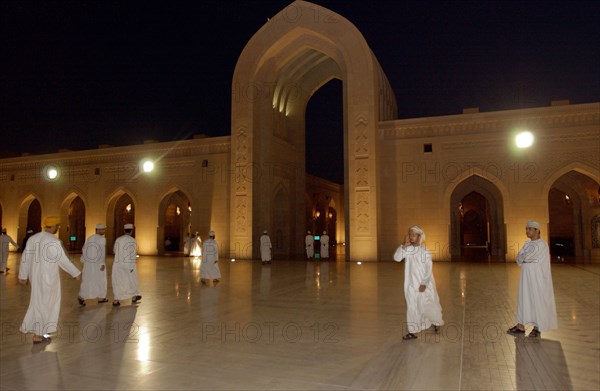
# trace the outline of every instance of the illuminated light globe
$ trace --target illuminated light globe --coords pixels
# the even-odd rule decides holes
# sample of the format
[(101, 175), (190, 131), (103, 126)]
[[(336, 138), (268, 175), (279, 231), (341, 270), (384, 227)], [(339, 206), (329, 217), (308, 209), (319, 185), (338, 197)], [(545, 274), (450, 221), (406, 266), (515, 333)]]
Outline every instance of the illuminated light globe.
[(231, 262), (235, 262), (236, 261), (234, 257), (233, 259), (232, 257)]
[(149, 161), (145, 161), (142, 166), (144, 172), (148, 173), (153, 171), (154, 167), (154, 163), (153, 162), (148, 160)]
[(358, 261), (357, 264), (360, 265), (363, 263), (360, 261)]
[(527, 131), (525, 131), (518, 134), (515, 139), (516, 144), (518, 148), (527, 148), (531, 146), (534, 142), (534, 136), (531, 132)]
[(58, 171), (56, 168), (52, 167), (47, 170), (47, 177), (52, 180), (57, 178), (58, 176)]

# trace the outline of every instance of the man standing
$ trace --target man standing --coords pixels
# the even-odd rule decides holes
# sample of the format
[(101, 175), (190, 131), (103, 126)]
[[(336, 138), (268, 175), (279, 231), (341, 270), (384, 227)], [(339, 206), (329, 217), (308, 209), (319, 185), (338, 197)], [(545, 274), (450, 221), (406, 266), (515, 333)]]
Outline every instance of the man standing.
[(10, 270), (7, 266), (7, 262), (9, 253), (9, 244), (12, 244), (18, 251), (19, 247), (15, 242), (7, 233), (6, 228), (2, 228), (0, 236), (0, 275)]
[(305, 244), (307, 259), (309, 259), (313, 258), (314, 254), (314, 238), (309, 229), (306, 236), (305, 237)]
[(271, 253), (272, 245), (270, 239), (270, 238), (267, 233), (267, 230), (264, 230), (263, 233), (260, 238), (260, 250), (262, 263), (263, 265), (267, 264), (271, 264)]
[(19, 274), (19, 282), (24, 285), (30, 280), (31, 284), (31, 293), (30, 302), (27, 312), (20, 328), (21, 333), (33, 333), (33, 344), (51, 341), (48, 334), (56, 332), (61, 302), (61, 288), (59, 267), (78, 280), (81, 273), (69, 259), (60, 240), (54, 236), (59, 231), (60, 217), (56, 216), (49, 216), (44, 221), (44, 231), (33, 235), (29, 240), (21, 258)]
[(212, 279), (216, 284), (221, 280), (221, 274), (218, 265), (219, 254), (218, 245), (215, 239), (215, 232), (211, 230), (209, 233), (209, 239), (203, 241), (202, 250), (202, 256), (200, 276), (202, 283), (206, 283)]
[(404, 242), (396, 251), (393, 258), (397, 262), (405, 261), (404, 293), (407, 305), (407, 323), (408, 333), (402, 338), (406, 340), (417, 339), (416, 333), (429, 328), (433, 324), (437, 333), (439, 330), (439, 326), (443, 325), (442, 311), (432, 270), (432, 257), (430, 252), (422, 243), (425, 239), (425, 234), (419, 226), (413, 226), (409, 230)]
[(328, 236), (326, 231), (323, 231), (323, 235), (320, 238), (320, 242), (321, 246), (320, 255), (321, 258), (329, 258), (329, 236)]
[(104, 303), (108, 302), (107, 295), (107, 281), (105, 256), (106, 250), (106, 239), (105, 237), (106, 225), (102, 224), (97, 224), (95, 228), (96, 232), (87, 239), (82, 249), (82, 255), (80, 259), (83, 264), (82, 280), (78, 300), (80, 305), (85, 306), (86, 304), (85, 300), (90, 299), (97, 298), (99, 303)]
[(115, 256), (112, 271), (112, 283), (114, 299), (112, 305), (115, 306), (120, 306), (120, 300), (132, 298), (132, 304), (137, 303), (142, 297), (138, 291), (138, 280), (136, 264), (137, 260), (137, 245), (136, 241), (132, 236), (134, 228), (133, 224), (125, 224), (124, 227), (125, 234), (116, 239), (114, 246), (114, 250)]
[(557, 328), (557, 318), (550, 264), (550, 254), (548, 245), (540, 236), (540, 227), (538, 222), (529, 220), (526, 226), (526, 235), (529, 239), (523, 246), (517, 256), (516, 261), (521, 269), (518, 296), (518, 301), (516, 317), (516, 325), (506, 331), (512, 335), (525, 334), (525, 325), (534, 325), (528, 337), (541, 337), (541, 331)]

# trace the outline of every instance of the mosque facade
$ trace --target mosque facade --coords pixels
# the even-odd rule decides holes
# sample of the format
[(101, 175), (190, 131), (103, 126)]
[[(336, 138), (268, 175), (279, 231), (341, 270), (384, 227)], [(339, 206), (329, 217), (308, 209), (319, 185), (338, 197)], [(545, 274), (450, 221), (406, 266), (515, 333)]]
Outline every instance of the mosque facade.
[[(134, 223), (140, 254), (165, 254), (167, 238), (178, 251), (186, 233), (198, 231), (204, 237), (209, 230), (214, 230), (223, 253), (233, 258), (256, 258), (258, 238), (265, 228), (272, 236), (275, 257), (293, 257), (302, 253), (305, 231), (328, 231), (347, 260), (389, 261), (409, 226), (420, 225), (427, 234), (427, 244), (438, 261), (470, 258), (504, 262), (513, 259), (525, 240), (524, 226), (528, 220), (538, 220), (555, 257), (571, 257), (600, 262), (600, 103), (571, 104), (567, 101), (554, 101), (547, 107), (488, 112), (468, 108), (461, 114), (427, 118), (397, 119), (397, 103), (386, 76), (362, 35), (351, 22), (329, 10), (307, 2), (295, 1), (267, 22), (248, 42), (237, 62), (232, 81), (231, 136), (151, 143), (122, 147), (101, 146), (97, 149), (0, 159), (0, 220), (10, 235), (20, 241), (28, 228), (39, 230), (42, 217), (59, 214), (63, 222), (60, 235), (65, 245), (75, 252), (99, 222), (107, 225), (108, 246), (121, 234), (124, 223)], [(342, 80), (344, 139), (344, 185), (336, 184), (305, 174), (305, 111), (311, 96), (332, 79)], [(516, 148), (514, 141), (519, 131), (529, 130), (535, 139), (529, 148)], [(153, 162), (154, 169), (146, 173), (144, 162)]]

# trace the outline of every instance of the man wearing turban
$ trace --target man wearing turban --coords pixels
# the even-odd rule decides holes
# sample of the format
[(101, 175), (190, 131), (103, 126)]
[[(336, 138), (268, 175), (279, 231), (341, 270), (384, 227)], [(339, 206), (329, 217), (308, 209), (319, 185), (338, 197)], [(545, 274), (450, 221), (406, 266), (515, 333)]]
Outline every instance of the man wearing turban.
[(60, 217), (56, 216), (49, 216), (43, 222), (44, 230), (30, 237), (21, 258), (19, 274), (19, 282), (25, 285), (29, 279), (31, 286), (31, 293), (30, 304), (20, 329), (21, 333), (33, 333), (33, 343), (36, 344), (50, 341), (49, 334), (56, 332), (61, 302), (61, 288), (59, 267), (78, 280), (81, 273), (68, 257), (61, 241), (54, 235), (59, 231)]
[(98, 299), (98, 303), (108, 303), (107, 292), (106, 253), (106, 240), (105, 236), (106, 228), (106, 224), (97, 224), (95, 228), (96, 233), (88, 237), (82, 249), (82, 255), (80, 259), (83, 264), (82, 280), (78, 300), (80, 305), (85, 306), (86, 304), (85, 299)]
[(271, 260), (272, 256), (271, 254), (272, 248), (272, 244), (269, 236), (266, 229), (265, 231), (264, 229), (263, 233), (260, 238), (260, 248), (261, 260), (263, 265), (267, 264), (271, 264)]
[(9, 253), (9, 244), (12, 244), (18, 251), (19, 247), (13, 239), (7, 233), (6, 228), (2, 228), (0, 235), (0, 274), (4, 273), (10, 269), (6, 267)]
[(308, 230), (306, 235), (305, 238), (305, 247), (306, 251), (307, 259), (310, 260), (313, 258), (314, 254), (314, 238), (310, 230)]
[(397, 262), (405, 261), (404, 293), (407, 305), (407, 323), (408, 333), (402, 339), (409, 340), (418, 338), (415, 334), (434, 325), (435, 331), (439, 332), (439, 326), (443, 325), (442, 311), (432, 270), (432, 257), (430, 252), (422, 243), (425, 239), (425, 233), (419, 226), (413, 226), (409, 230), (404, 242), (395, 252), (393, 259)]
[(209, 233), (209, 238), (203, 242), (202, 251), (202, 257), (200, 273), (201, 283), (208, 283), (212, 279), (214, 283), (218, 283), (221, 278), (220, 270), (218, 265), (219, 253), (218, 245), (215, 239), (216, 235), (214, 231), (210, 230)]
[(120, 300), (132, 298), (132, 304), (138, 303), (142, 298), (138, 290), (138, 279), (136, 263), (137, 261), (137, 241), (133, 238), (134, 224), (124, 224), (124, 234), (116, 239), (113, 248), (115, 256), (114, 257), (112, 272), (112, 283), (114, 299), (112, 305), (116, 307), (120, 305)]
[(519, 285), (516, 324), (506, 332), (513, 335), (524, 334), (526, 325), (534, 325), (528, 337), (540, 337), (543, 330), (557, 329), (557, 318), (550, 264), (550, 254), (548, 245), (540, 236), (540, 226), (538, 222), (529, 220), (526, 226), (526, 235), (529, 239), (518, 253), (516, 260), (521, 269)]

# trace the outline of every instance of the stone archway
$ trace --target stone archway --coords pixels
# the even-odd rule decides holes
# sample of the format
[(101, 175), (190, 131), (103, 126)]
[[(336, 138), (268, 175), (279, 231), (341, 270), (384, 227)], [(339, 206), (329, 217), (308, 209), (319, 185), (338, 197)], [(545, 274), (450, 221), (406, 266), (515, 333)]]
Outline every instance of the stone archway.
[[(117, 190), (109, 200), (106, 210), (107, 232), (106, 231), (107, 247), (111, 252), (112, 251), (115, 239), (124, 234), (124, 225), (128, 223), (135, 224), (135, 207), (136, 203), (131, 194), (123, 190)], [(136, 232), (134, 229), (134, 237)]]
[[(189, 197), (180, 190), (174, 190), (164, 197), (160, 203), (159, 208), (159, 225), (157, 241), (158, 253), (162, 254), (166, 252), (183, 252), (185, 239), (186, 235), (191, 234), (191, 220), (192, 206)], [(171, 244), (166, 244), (168, 239)]]
[(547, 194), (548, 200), (548, 214), (549, 218), (548, 231), (548, 242), (553, 258), (590, 258), (591, 250), (585, 250), (593, 248), (593, 219), (600, 209), (599, 190), (599, 184), (589, 176), (575, 170), (570, 170), (554, 180)]
[[(286, 224), (290, 233), (290, 248), (300, 249), (291, 243), (301, 243), (305, 232), (304, 205), (305, 181), (305, 112), (308, 101), (317, 90), (332, 79), (341, 79), (343, 88), (346, 233), (346, 259), (355, 258), (373, 261), (379, 259), (378, 232), (378, 163), (377, 150), (379, 121), (396, 119), (396, 102), (389, 83), (378, 62), (360, 32), (349, 21), (327, 9), (304, 1), (296, 1), (274, 16), (250, 39), (239, 58), (233, 75), (232, 98), (231, 164), (232, 169), (230, 243), (240, 243), (244, 249), (260, 234), (260, 227), (271, 226), (273, 205), (269, 203), (278, 183), (289, 189), (291, 218)], [(241, 259), (249, 254), (235, 254)]]
[(29, 228), (35, 233), (41, 232), (42, 226), (42, 207), (37, 195), (30, 194), (22, 201), (19, 207), (19, 231), (17, 237), (18, 243), (21, 243), (25, 237)]
[(67, 228), (65, 231), (68, 240), (64, 242), (69, 251), (73, 251), (76, 252), (81, 250), (85, 242), (86, 236), (86, 223), (85, 219), (86, 213), (86, 208), (84, 203), (80, 196), (75, 196), (69, 204), (68, 202), (67, 211)]
[[(450, 230), (450, 253), (452, 261), (465, 260), (468, 252), (472, 252), (477, 257), (481, 254), (485, 254), (484, 262), (488, 260), (487, 254), (491, 256), (491, 260), (505, 261), (506, 247), (506, 230), (504, 220), (503, 199), (500, 190), (491, 182), (477, 175), (473, 175), (460, 182), (453, 191), (450, 198), (451, 225)], [(472, 226), (466, 234), (465, 216), (470, 212), (470, 216), (475, 216), (472, 221)], [(468, 209), (463, 206), (464, 202), (470, 203)], [(483, 221), (486, 226), (481, 226)], [(468, 244), (472, 244), (471, 249)]]

